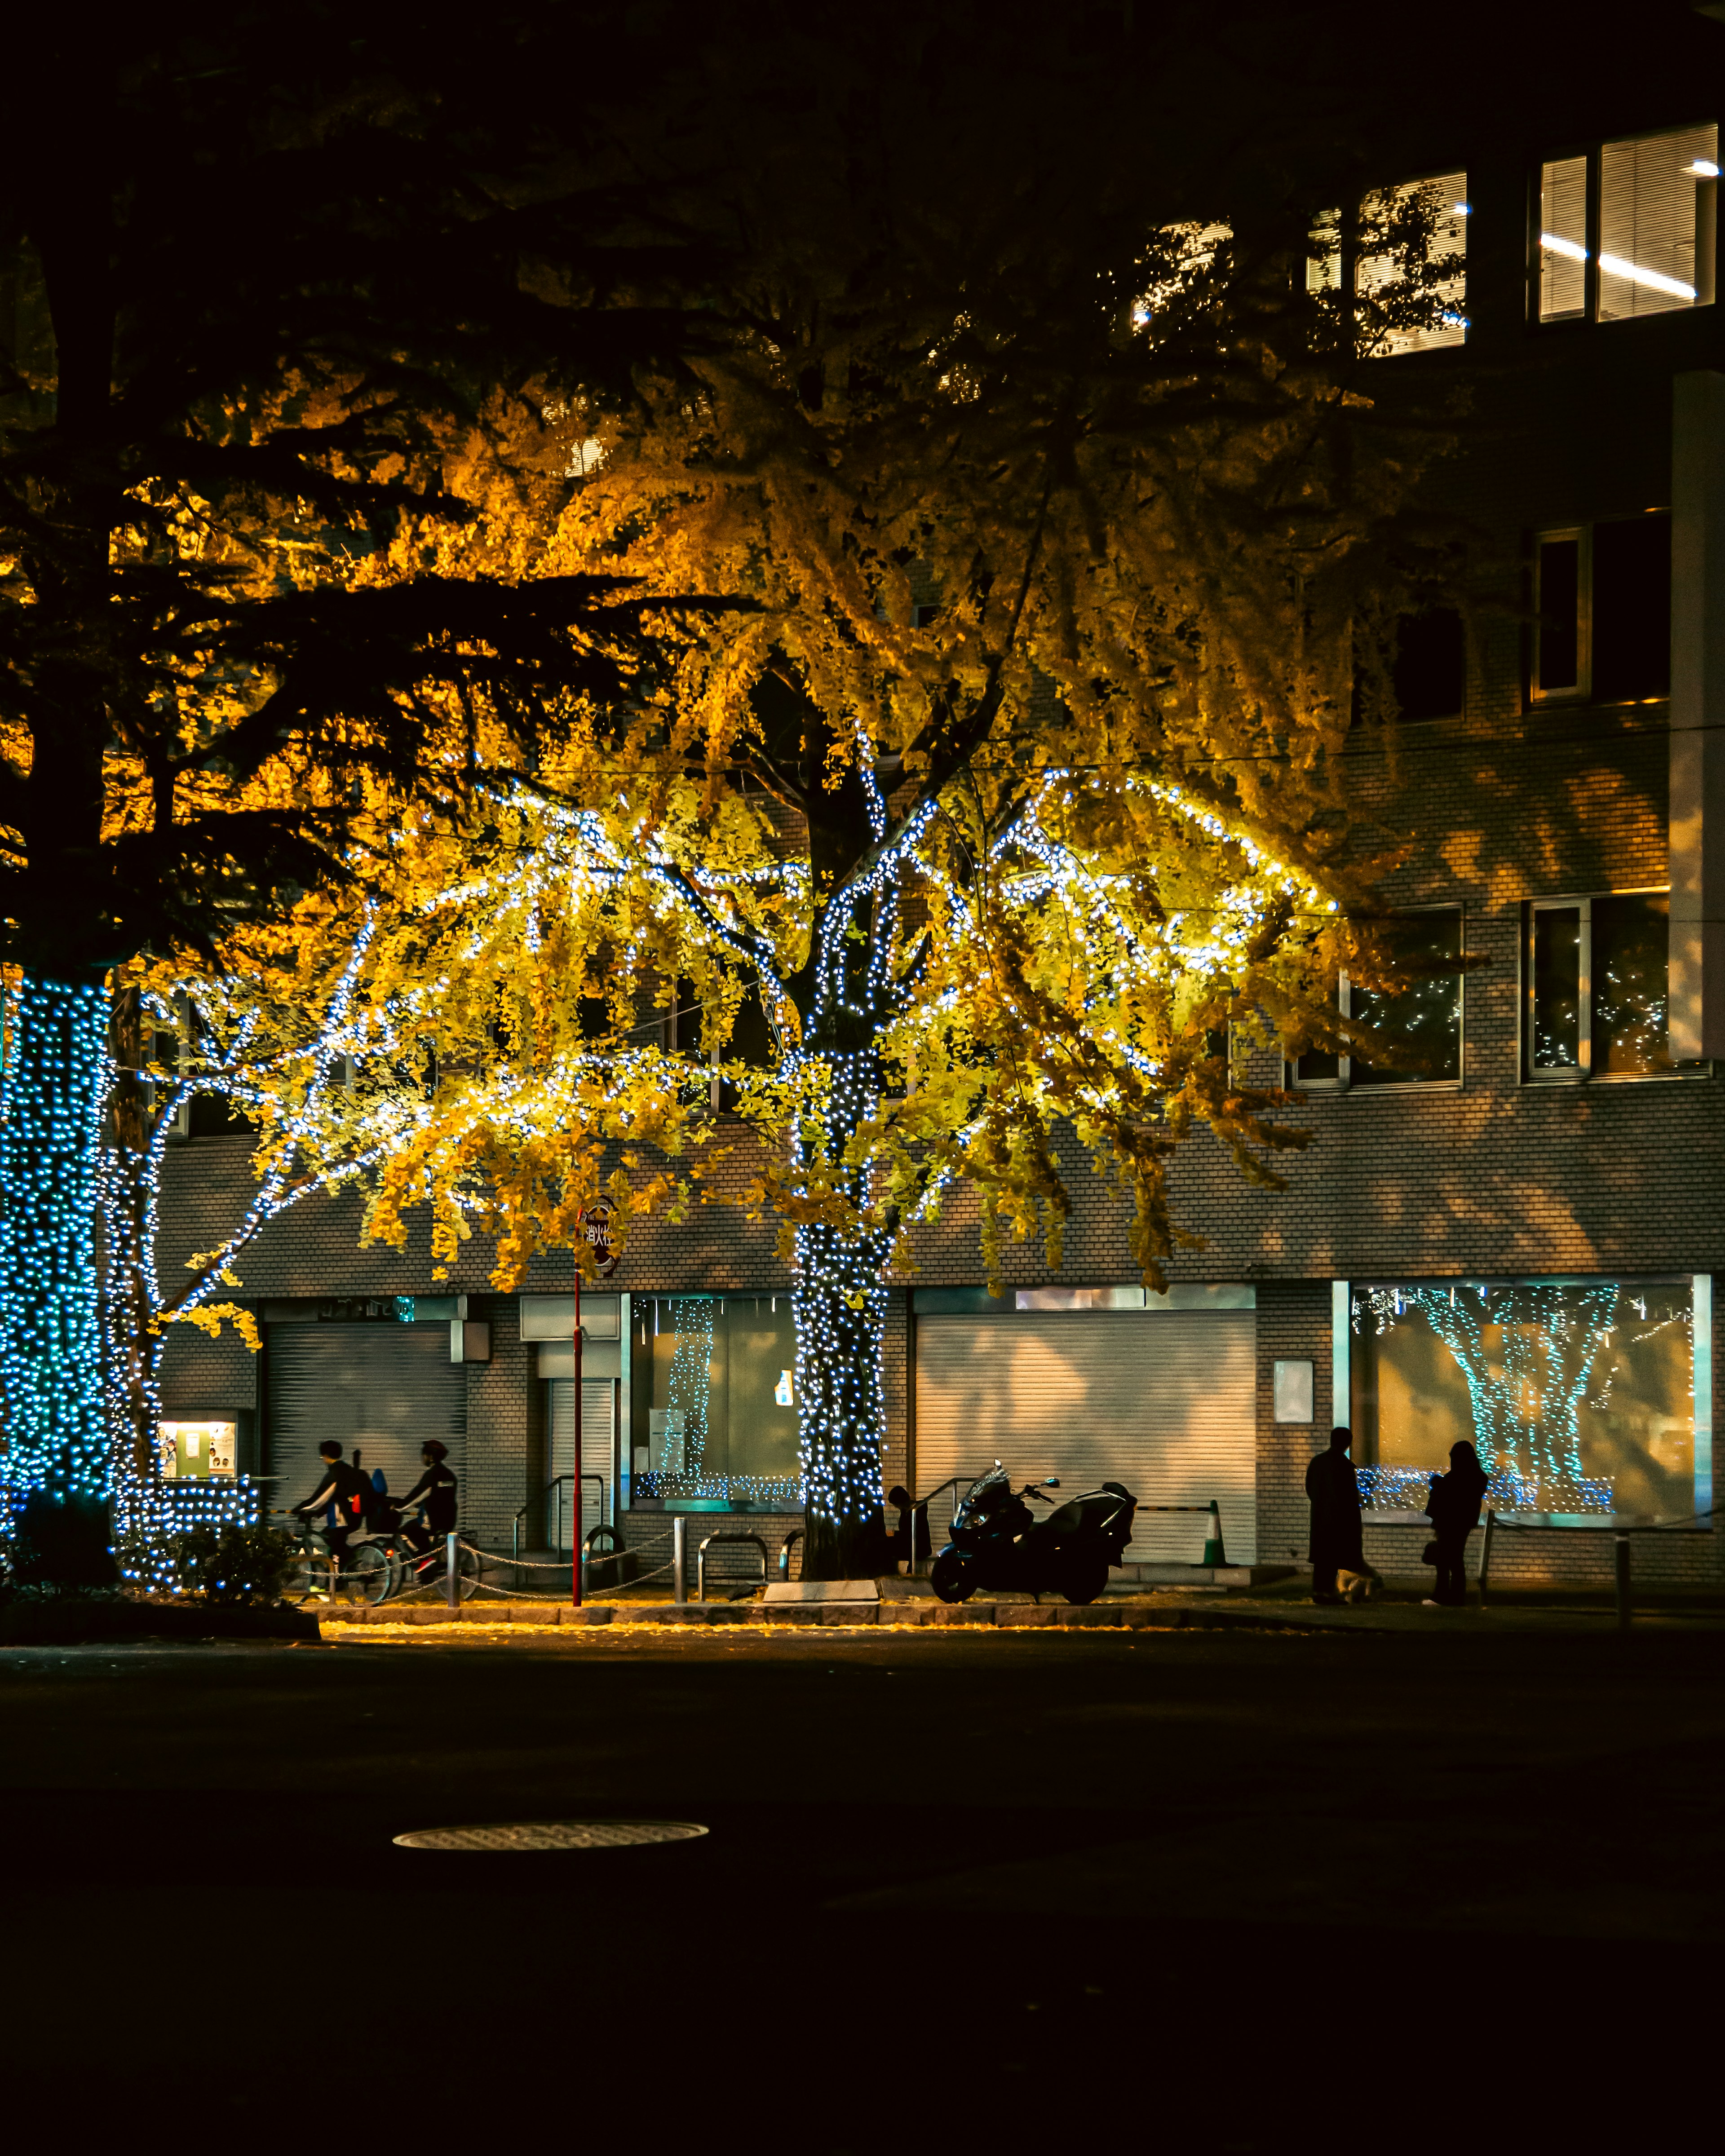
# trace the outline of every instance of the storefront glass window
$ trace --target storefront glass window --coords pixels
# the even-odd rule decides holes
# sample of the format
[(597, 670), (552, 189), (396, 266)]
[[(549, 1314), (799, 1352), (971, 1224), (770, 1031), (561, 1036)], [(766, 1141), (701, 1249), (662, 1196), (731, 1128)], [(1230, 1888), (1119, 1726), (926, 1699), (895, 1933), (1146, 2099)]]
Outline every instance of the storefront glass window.
[[(1351, 1295), (1350, 1370), (1354, 1455), (1368, 1509), (1423, 1509), (1430, 1476), (1446, 1471), (1451, 1445), (1472, 1441), (1490, 1480), (1486, 1502), (1505, 1512), (1676, 1520), (1711, 1503), (1711, 1282), (1683, 1278), (1652, 1282), (1457, 1281), (1354, 1286)], [(1703, 1404), (1699, 1444), (1695, 1407), (1697, 1376)]]
[(798, 1450), (794, 1318), (790, 1296), (689, 1296), (632, 1297), (631, 1502), (638, 1507), (696, 1510), (800, 1511), (803, 1502)]

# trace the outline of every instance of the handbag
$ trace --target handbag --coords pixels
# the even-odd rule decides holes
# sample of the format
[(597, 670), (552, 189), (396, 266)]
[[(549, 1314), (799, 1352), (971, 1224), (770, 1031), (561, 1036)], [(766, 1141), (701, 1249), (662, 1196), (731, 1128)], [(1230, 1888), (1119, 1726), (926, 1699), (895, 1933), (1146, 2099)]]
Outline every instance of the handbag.
[(1422, 1550), (1420, 1561), (1423, 1564), (1435, 1567), (1440, 1560), (1438, 1543), (1435, 1539), (1428, 1541)]

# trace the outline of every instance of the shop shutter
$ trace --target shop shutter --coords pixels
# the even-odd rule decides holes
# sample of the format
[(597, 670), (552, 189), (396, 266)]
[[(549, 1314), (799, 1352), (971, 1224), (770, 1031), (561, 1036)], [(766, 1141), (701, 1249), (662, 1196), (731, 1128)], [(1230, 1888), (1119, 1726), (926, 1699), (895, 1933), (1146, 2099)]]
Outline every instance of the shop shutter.
[[(583, 1379), (583, 1535), (603, 1522), (614, 1522), (615, 1423), (618, 1382), (613, 1378)], [(573, 1378), (548, 1379), (549, 1481), (573, 1472)], [(559, 1515), (555, 1494), (548, 1504), (545, 1530), (549, 1545), (566, 1549), (571, 1547), (567, 1529), (572, 1517), (572, 1499), (566, 1485), (561, 1493), (562, 1510)], [(600, 1489), (586, 1478), (598, 1474), (603, 1480), (603, 1512)]]
[(447, 1464), (459, 1479), (465, 1516), (465, 1367), (449, 1363), (448, 1327), (372, 1323), (271, 1326), (268, 1342), (267, 1473), (274, 1478), (270, 1502), (276, 1506), (295, 1504), (313, 1491), (321, 1466), (316, 1447), (328, 1439), (341, 1444), (349, 1460), (357, 1446), (363, 1471), (383, 1470), (391, 1493), (404, 1495), (423, 1472), (419, 1448), (435, 1437), (449, 1448)]
[[(1018, 1482), (1058, 1474), (1064, 1496), (1111, 1479), (1125, 1483), (1142, 1505), (1219, 1503), (1227, 1558), (1235, 1563), (1255, 1562), (1255, 1315), (1250, 1311), (1020, 1313), (997, 1317), (931, 1316), (916, 1319), (916, 1472), (919, 1496), (954, 1474), (973, 1477), (1001, 1459)], [(1127, 1562), (1195, 1562), (1202, 1553), (1204, 1522), (1194, 1516), (1139, 1513)], [(930, 1510), (937, 1548), (952, 1502), (945, 1497)]]

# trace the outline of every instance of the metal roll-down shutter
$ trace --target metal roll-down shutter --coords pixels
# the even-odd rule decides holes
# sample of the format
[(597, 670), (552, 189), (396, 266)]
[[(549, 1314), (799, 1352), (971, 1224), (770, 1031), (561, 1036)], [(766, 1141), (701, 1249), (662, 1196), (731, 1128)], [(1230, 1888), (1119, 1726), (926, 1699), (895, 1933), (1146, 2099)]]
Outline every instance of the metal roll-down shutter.
[[(582, 1533), (615, 1520), (614, 1460), (618, 1380), (608, 1378), (583, 1379), (583, 1459)], [(547, 1379), (549, 1390), (549, 1481), (573, 1472), (573, 1378)], [(567, 1529), (572, 1522), (574, 1500), (565, 1485), (559, 1513), (555, 1496), (548, 1503), (545, 1529), (549, 1542), (562, 1548), (571, 1547)], [(603, 1515), (600, 1488), (588, 1478), (597, 1476), (603, 1481)]]
[[(930, 1315), (916, 1320), (916, 1481), (921, 1495), (953, 1474), (975, 1476), (999, 1458), (1019, 1482), (1058, 1474), (1064, 1496), (1111, 1479), (1124, 1483), (1143, 1505), (1219, 1503), (1228, 1559), (1255, 1562), (1255, 1313), (1249, 1310), (1188, 1312), (1018, 1312), (995, 1317)], [(1203, 1552), (1204, 1522), (1193, 1516), (1139, 1513), (1127, 1562), (1196, 1562)], [(949, 1511), (945, 1499), (930, 1512), (937, 1544)]]
[(383, 1470), (391, 1493), (403, 1496), (421, 1475), (420, 1447), (430, 1438), (448, 1446), (448, 1465), (461, 1482), (461, 1508), (465, 1514), (465, 1367), (450, 1363), (447, 1327), (373, 1323), (272, 1326), (270, 1332), (266, 1472), (275, 1478), (268, 1501), (273, 1507), (296, 1503), (313, 1491), (321, 1465), (316, 1447), (326, 1439), (340, 1443), (351, 1460), (357, 1447), (363, 1471)]

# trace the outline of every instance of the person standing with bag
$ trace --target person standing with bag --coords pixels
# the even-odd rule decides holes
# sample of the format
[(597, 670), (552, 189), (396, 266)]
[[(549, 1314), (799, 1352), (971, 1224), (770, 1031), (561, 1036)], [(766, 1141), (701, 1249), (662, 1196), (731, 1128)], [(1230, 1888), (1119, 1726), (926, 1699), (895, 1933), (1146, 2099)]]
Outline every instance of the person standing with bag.
[(1477, 1523), (1487, 1480), (1471, 1442), (1461, 1441), (1451, 1447), (1450, 1473), (1431, 1478), (1427, 1509), (1435, 1532), (1422, 1554), (1422, 1561), (1437, 1568), (1434, 1596), (1425, 1599), (1423, 1607), (1466, 1607), (1465, 1552), (1467, 1537)]

